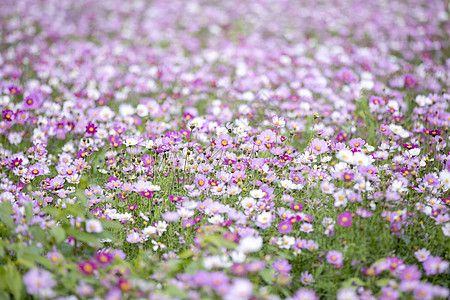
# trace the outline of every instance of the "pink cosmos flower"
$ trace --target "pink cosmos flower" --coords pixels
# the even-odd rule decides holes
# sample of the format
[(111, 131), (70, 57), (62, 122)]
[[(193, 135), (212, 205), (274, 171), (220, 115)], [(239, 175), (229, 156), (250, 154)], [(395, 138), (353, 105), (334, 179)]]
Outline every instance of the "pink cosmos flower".
[(343, 212), (345, 213), (341, 213), (338, 217), (338, 224), (344, 227), (346, 227), (350, 228), (352, 224), (352, 213), (350, 212)]
[(329, 251), (326, 256), (327, 260), (327, 262), (332, 264), (335, 265), (342, 265), (343, 259), (342, 253), (336, 250), (331, 250), (333, 251)]
[(286, 221), (279, 223), (278, 228), (280, 233), (290, 233), (292, 230), (292, 225), (289, 221)]
[(323, 140), (319, 139), (314, 139), (311, 143), (311, 149), (314, 155), (319, 155), (328, 151), (328, 147), (327, 143)]
[(51, 273), (43, 269), (30, 269), (23, 277), (23, 281), (26, 287), (28, 293), (33, 294), (38, 294), (41, 290), (51, 289), (56, 285), (56, 281), (52, 277)]
[(215, 140), (215, 145), (219, 148), (226, 149), (224, 150), (229, 150), (233, 148), (233, 139), (227, 134), (220, 134)]

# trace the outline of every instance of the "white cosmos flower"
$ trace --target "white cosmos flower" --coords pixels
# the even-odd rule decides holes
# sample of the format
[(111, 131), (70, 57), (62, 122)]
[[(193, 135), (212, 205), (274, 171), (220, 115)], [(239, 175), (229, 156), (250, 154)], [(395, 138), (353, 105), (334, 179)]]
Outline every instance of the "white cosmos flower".
[(280, 181), (281, 186), (287, 189), (292, 189), (293, 187), (293, 183), (292, 181), (287, 179), (288, 180), (284, 180)]
[(351, 150), (347, 149), (342, 149), (338, 152), (337, 157), (337, 158), (345, 162), (350, 164), (354, 164), (355, 161), (353, 152)]
[(157, 251), (158, 249), (162, 249), (161, 250), (166, 248), (166, 244), (165, 246), (164, 244), (160, 242), (156, 242), (155, 240), (152, 240), (152, 244), (154, 245), (153, 248), (154, 251)]
[(257, 220), (259, 223), (264, 224), (265, 224), (271, 221), (272, 219), (272, 215), (268, 212), (264, 212), (259, 215), (258, 214)]
[(148, 115), (148, 110), (147, 106), (143, 104), (139, 104), (137, 107), (137, 115), (140, 117), (144, 117)]
[(431, 99), (429, 97), (422, 95), (417, 95), (415, 99), (415, 102), (421, 107), (425, 106), (430, 105), (433, 103)]
[(415, 148), (413, 149), (405, 150), (405, 156), (409, 158), (411, 158), (419, 155), (420, 151), (420, 148)]
[(442, 230), (444, 235), (449, 237), (450, 235), (450, 222), (448, 222), (442, 226)]
[(262, 247), (263, 243), (263, 241), (262, 237), (258, 236), (257, 237), (251, 236), (246, 236), (242, 238), (241, 238), (239, 242), (239, 246), (237, 248), (238, 251), (245, 253), (251, 253), (259, 251)]
[(403, 138), (405, 138), (409, 137), (409, 133), (405, 130), (400, 125), (390, 124), (389, 127), (390, 130), (395, 134)]
[(233, 264), (232, 263), (227, 256), (221, 255), (223, 256), (215, 255), (211, 255), (213, 256), (208, 256), (203, 259), (203, 264), (206, 269), (219, 268), (226, 268), (231, 266)]
[(447, 189), (449, 189), (450, 187), (450, 172), (446, 170), (444, 170), (439, 173), (439, 178), (441, 182), (442, 185)]
[(354, 154), (354, 162), (356, 165), (360, 165), (367, 166), (371, 164), (373, 160), (372, 158), (366, 155), (362, 152), (357, 152), (355, 153)]
[(147, 141), (143, 141), (145, 142), (143, 143), (146, 148), (149, 149), (153, 147), (154, 143), (154, 141), (152, 140), (145, 140)]
[(401, 193), (407, 191), (406, 185), (405, 185), (403, 181), (398, 180), (394, 180), (396, 181), (393, 181), (391, 186), (393, 190), (399, 193)]
[(127, 146), (133, 146), (137, 145), (139, 141), (135, 138), (127, 138), (124, 143)]
[(152, 226), (149, 226), (145, 228), (144, 227), (143, 232), (144, 234), (149, 235), (155, 234), (157, 232), (156, 227)]
[(266, 194), (266, 193), (259, 189), (257, 190), (252, 190), (250, 193), (250, 194), (253, 198), (257, 198), (259, 199), (265, 196)]
[(161, 187), (157, 185), (150, 184), (148, 188), (150, 191), (160, 191), (161, 189)]

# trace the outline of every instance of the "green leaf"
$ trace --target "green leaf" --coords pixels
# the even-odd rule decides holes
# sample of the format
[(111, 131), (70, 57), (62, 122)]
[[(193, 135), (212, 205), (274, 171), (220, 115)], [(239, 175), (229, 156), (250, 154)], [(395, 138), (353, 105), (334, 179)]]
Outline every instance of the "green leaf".
[[(0, 264), (0, 290), (6, 290), (7, 286), (7, 277), (8, 275), (5, 269)], [(0, 299), (4, 299), (2, 298), (0, 298)]]
[(66, 238), (65, 232), (63, 228), (59, 227), (53, 227), (50, 231), (51, 235), (54, 237), (57, 244), (62, 243)]
[(317, 278), (323, 271), (325, 266), (323, 265), (325, 264), (320, 264), (318, 268), (316, 269), (314, 277)]
[(364, 286), (365, 284), (361, 279), (357, 277), (352, 277), (354, 278), (350, 278), (343, 283), (342, 286), (345, 287), (349, 287)]
[(26, 222), (29, 223), (29, 222), (33, 216), (33, 208), (31, 203), (27, 203), (29, 204), (25, 205), (25, 212)]
[(15, 300), (16, 299), (22, 299), (23, 293), (23, 285), (21, 276), (19, 272), (13, 264), (12, 262), (8, 262), (6, 286), (7, 285), (9, 290), (13, 295)]
[[(84, 206), (80, 204), (75, 204), (67, 207), (64, 211), (63, 217), (66, 218), (67, 214), (69, 214), (75, 216), (84, 216), (86, 211)], [(61, 212), (63, 212), (62, 209)]]
[(15, 227), (13, 220), (11, 216), (12, 212), (12, 207), (11, 202), (5, 202), (0, 205), (0, 221), (6, 225), (7, 227), (11, 229)]
[(179, 256), (181, 259), (185, 259), (193, 256), (193, 254), (191, 250), (185, 250), (179, 254)]
[(101, 247), (104, 245), (100, 242), (99, 242), (95, 235), (85, 232), (77, 230), (71, 227), (70, 227), (66, 229), (66, 233), (76, 239), (84, 243), (91, 245), (95, 247)]
[(237, 246), (236, 243), (229, 241), (225, 239), (221, 236), (215, 235), (211, 235), (209, 236), (205, 236), (204, 238), (204, 242), (206, 243), (210, 243), (214, 245), (219, 248), (225, 247), (228, 249), (233, 249)]
[[(86, 195), (85, 195), (81, 189), (80, 189), (75, 192), (75, 195), (80, 203), (85, 207), (87, 207), (87, 199), (88, 199)], [(80, 181), (80, 186), (81, 188), (82, 184)], [(87, 183), (83, 185), (86, 186), (87, 186)], [(82, 176), (82, 180), (83, 178), (85, 176)]]
[(35, 263), (32, 262), (28, 260), (24, 259), (17, 259), (16, 262), (18, 264), (25, 267), (26, 268), (30, 269), (35, 268)]
[(273, 283), (272, 278), (273, 280), (274, 271), (270, 269), (265, 269), (259, 273), (261, 277), (268, 285), (272, 285)]
[(113, 221), (109, 220), (106, 220), (100, 219), (101, 225), (102, 223), (103, 228), (108, 229), (122, 229), (123, 227), (123, 225), (118, 222)]
[(380, 287), (386, 286), (391, 280), (390, 278), (382, 278), (384, 279), (380, 279), (375, 282), (376, 285)]
[(41, 265), (45, 268), (51, 270), (55, 267), (54, 266), (47, 258), (37, 254), (32, 253), (28, 251), (24, 251), (20, 256), (21, 257), (18, 259), (22, 261), (24, 265), (29, 265), (30, 262), (33, 266), (31, 268), (36, 264), (40, 264)]
[(193, 261), (195, 262), (192, 262), (188, 265), (185, 267), (184, 272), (190, 274), (195, 274), (198, 270), (202, 269), (202, 265), (197, 261)]
[(45, 212), (54, 216), (57, 216), (59, 214), (60, 210), (52, 206), (47, 206), (43, 208), (42, 207), (41, 212)]
[(48, 242), (47, 240), (48, 234), (49, 233), (43, 230), (38, 226), (33, 226), (31, 227), (30, 227), (29, 231), (33, 237), (33, 240), (40, 243), (45, 244), (49, 243)]
[(185, 292), (175, 287), (170, 285), (171, 286), (165, 286), (164, 289), (164, 294), (172, 297), (181, 298), (181, 299), (185, 297), (186, 296)]
[(411, 243), (411, 238), (410, 240), (409, 236), (405, 235), (402, 235), (401, 238), (407, 245)]

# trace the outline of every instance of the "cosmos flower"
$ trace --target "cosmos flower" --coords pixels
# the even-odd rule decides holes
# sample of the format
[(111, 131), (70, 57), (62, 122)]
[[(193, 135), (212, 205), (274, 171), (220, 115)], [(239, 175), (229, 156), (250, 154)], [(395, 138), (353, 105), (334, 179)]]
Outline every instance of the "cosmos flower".
[(327, 143), (323, 140), (319, 139), (313, 139), (311, 143), (311, 149), (314, 155), (319, 155), (324, 153), (328, 151), (328, 147)]
[(88, 261), (83, 262), (79, 263), (78, 267), (80, 271), (81, 272), (86, 275), (92, 275), (97, 268), (97, 266), (94, 262)]
[(352, 224), (352, 213), (350, 212), (344, 212), (339, 215), (338, 218), (337, 224), (341, 226), (350, 228)]
[(91, 135), (93, 135), (97, 132), (97, 128), (94, 123), (90, 123), (86, 126), (85, 131), (85, 132)]
[(95, 219), (90, 219), (86, 221), (86, 232), (93, 233), (100, 233), (104, 230), (103, 229), (102, 225), (100, 221)]
[(307, 271), (305, 271), (301, 273), (300, 281), (304, 284), (307, 285), (309, 285), (315, 282), (314, 277)]
[(276, 260), (272, 265), (275, 270), (281, 274), (289, 274), (290, 270), (291, 272), (292, 267), (289, 263), (288, 260)]
[(285, 126), (286, 122), (286, 120), (282, 117), (276, 116), (278, 115), (273, 115), (272, 118), (272, 123), (278, 128), (283, 128)]
[(23, 282), (25, 286), (28, 293), (32, 294), (37, 295), (44, 290), (50, 290), (56, 286), (56, 281), (52, 277), (51, 273), (43, 269), (34, 268), (29, 270), (23, 277)]

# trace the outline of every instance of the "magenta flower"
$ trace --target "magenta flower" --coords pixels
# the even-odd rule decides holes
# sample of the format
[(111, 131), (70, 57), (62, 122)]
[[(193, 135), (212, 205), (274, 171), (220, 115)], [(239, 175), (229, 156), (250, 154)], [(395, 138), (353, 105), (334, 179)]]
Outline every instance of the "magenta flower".
[(15, 113), (13, 111), (9, 110), (3, 110), (2, 113), (4, 119), (10, 122), (14, 120), (15, 116)]
[(8, 87), (8, 89), (11, 95), (16, 95), (21, 93), (21, 89), (18, 87), (14, 85), (12, 85)]
[(144, 191), (140, 192), (141, 196), (142, 196), (148, 199), (151, 199), (154, 192), (149, 190)]
[(41, 104), (41, 97), (37, 94), (31, 94), (24, 98), (23, 107), (25, 109), (34, 109), (38, 108)]
[(404, 83), (405, 87), (413, 88), (416, 87), (416, 82), (415, 78), (411, 75), (407, 74), (408, 75), (405, 75), (404, 79)]
[(180, 130), (181, 137), (182, 136), (187, 138), (190, 137), (190, 133), (191, 135), (190, 131), (186, 130)]
[(141, 159), (144, 165), (144, 166), (149, 167), (153, 166), (154, 162), (152, 156), (147, 154), (148, 155), (143, 156)]
[(280, 233), (290, 233), (292, 230), (292, 224), (288, 221), (283, 222), (279, 223), (278, 228)]
[(304, 206), (298, 203), (294, 203), (291, 205), (291, 209), (293, 209), (295, 211), (299, 211), (303, 209), (304, 207)]
[(97, 252), (96, 258), (97, 262), (98, 262), (104, 266), (105, 266), (111, 263), (114, 258), (112, 254), (107, 252), (99, 252), (98, 254)]
[(384, 101), (382, 97), (376, 96), (372, 96), (370, 99), (371, 103), (375, 104), (376, 105), (384, 104)]
[(345, 213), (341, 213), (338, 217), (338, 221), (337, 223), (341, 226), (350, 228), (352, 224), (352, 213), (350, 212), (343, 212)]
[(90, 122), (86, 127), (85, 132), (89, 134), (93, 135), (97, 132), (97, 128), (94, 124)]
[(80, 271), (81, 272), (86, 275), (92, 275), (97, 268), (97, 266), (94, 262), (86, 261), (85, 262), (81, 262), (78, 266)]

